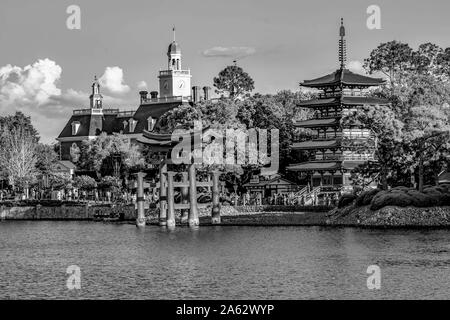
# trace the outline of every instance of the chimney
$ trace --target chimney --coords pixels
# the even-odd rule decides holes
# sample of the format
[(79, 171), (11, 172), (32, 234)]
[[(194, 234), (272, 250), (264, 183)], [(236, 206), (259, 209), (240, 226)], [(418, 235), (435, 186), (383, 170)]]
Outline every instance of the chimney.
[(192, 89), (192, 98), (194, 103), (196, 103), (200, 101), (200, 92), (201, 88), (198, 86), (194, 86)]
[(158, 92), (157, 91), (154, 91), (150, 92), (150, 93), (152, 101), (154, 99), (158, 99)]
[(204, 96), (204, 100), (209, 100), (210, 98), (210, 93), (209, 93), (211, 89), (210, 87), (206, 86), (204, 88), (203, 86)]
[(143, 104), (147, 101), (148, 92), (146, 91), (141, 91), (139, 92), (140, 98), (140, 103)]

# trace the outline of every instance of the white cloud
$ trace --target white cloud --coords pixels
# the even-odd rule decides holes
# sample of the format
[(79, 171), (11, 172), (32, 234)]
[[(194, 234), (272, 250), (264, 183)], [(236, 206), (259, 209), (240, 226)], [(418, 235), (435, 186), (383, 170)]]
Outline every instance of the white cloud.
[(148, 86), (146, 82), (145, 81), (141, 81), (139, 82), (138, 82), (137, 86), (139, 90), (147, 90), (148, 88)]
[(0, 68), (0, 102), (1, 106), (18, 102), (22, 102), (33, 101), (39, 104), (46, 102), (49, 97), (53, 95), (60, 95), (62, 91), (55, 86), (61, 75), (63, 69), (53, 61), (47, 59), (39, 60), (32, 65), (25, 66), (24, 68), (8, 65)]
[(119, 67), (107, 67), (103, 75), (99, 80), (101, 85), (108, 90), (113, 93), (118, 94), (126, 93), (130, 91), (130, 87), (124, 83), (124, 79), (123, 70)]
[(243, 58), (252, 55), (256, 53), (256, 49), (252, 47), (225, 47), (217, 46), (206, 50), (202, 52), (203, 56), (208, 57), (222, 57)]
[[(34, 126), (38, 130), (43, 142), (48, 143), (52, 143), (59, 134), (63, 127), (69, 119), (74, 109), (80, 109), (89, 108), (89, 98), (90, 92), (79, 91), (72, 89), (62, 90), (57, 86), (61, 78), (62, 68), (53, 61), (49, 59), (42, 59), (28, 66), (22, 67), (7, 65), (0, 68), (0, 114), (3, 115), (13, 114), (17, 111), (21, 111), (26, 115), (31, 117)], [(124, 105), (126, 109), (132, 109), (133, 103), (119, 98), (113, 97), (103, 94), (105, 108), (120, 108)]]
[(347, 65), (347, 68), (351, 71), (355, 73), (364, 75), (367, 74), (363, 66), (363, 63), (357, 60), (352, 60), (354, 61), (350, 61)]

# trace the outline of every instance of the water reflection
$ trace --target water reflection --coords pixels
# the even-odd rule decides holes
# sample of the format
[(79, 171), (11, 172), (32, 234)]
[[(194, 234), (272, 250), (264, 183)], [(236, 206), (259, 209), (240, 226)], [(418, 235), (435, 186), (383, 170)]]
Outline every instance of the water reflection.
[[(329, 299), (412, 298), (448, 298), (450, 262), (450, 233), (446, 231), (388, 230), (375, 230), (285, 227), (224, 227), (218, 226), (195, 228), (184, 227), (171, 230), (159, 227), (139, 229), (132, 225), (122, 225), (80, 222), (5, 222), (0, 224), (0, 299), (50, 299), (54, 298), (87, 299), (103, 298), (108, 299), (309, 299), (324, 298)], [(69, 291), (66, 287), (66, 267), (74, 264), (80, 266), (82, 273), (82, 291)], [(367, 266), (378, 264), (382, 271), (382, 290), (371, 291), (366, 288)]]

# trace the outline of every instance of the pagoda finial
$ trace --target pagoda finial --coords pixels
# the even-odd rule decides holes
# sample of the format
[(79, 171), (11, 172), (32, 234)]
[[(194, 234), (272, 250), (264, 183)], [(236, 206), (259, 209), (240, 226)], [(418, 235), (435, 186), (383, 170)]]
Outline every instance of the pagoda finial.
[(339, 60), (341, 69), (344, 69), (346, 64), (347, 54), (346, 42), (345, 37), (345, 29), (344, 25), (343, 18), (341, 18), (340, 34), (339, 47)]

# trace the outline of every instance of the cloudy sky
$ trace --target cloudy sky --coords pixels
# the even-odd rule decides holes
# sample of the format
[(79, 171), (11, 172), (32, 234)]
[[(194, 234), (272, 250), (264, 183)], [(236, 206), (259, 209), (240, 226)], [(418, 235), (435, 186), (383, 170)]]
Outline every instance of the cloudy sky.
[[(0, 0), (0, 111), (2, 115), (21, 110), (32, 116), (44, 142), (52, 143), (75, 108), (88, 107), (88, 97), (94, 74), (101, 77), (106, 106), (129, 110), (137, 108), (139, 90), (145, 88), (150, 91), (158, 89), (157, 72), (166, 66), (166, 49), (172, 38), (172, 26), (177, 25), (177, 40), (183, 49), (183, 67), (190, 68), (193, 75), (193, 85), (212, 85), (212, 78), (235, 59), (255, 79), (256, 92), (273, 93), (282, 89), (296, 90), (300, 81), (322, 75), (337, 68), (337, 36), (340, 17), (344, 18), (347, 29), (348, 59), (352, 68), (360, 70), (360, 64), (379, 43), (397, 39), (416, 47), (422, 42), (433, 42), (443, 47), (450, 47), (450, 23), (447, 16), (450, 11), (450, 2), (446, 0), (419, 1), (415, 0), (343, 0), (339, 1), (309, 0), (183, 0), (175, 1), (159, 0), (97, 1), (77, 0)], [(374, 4), (381, 7), (382, 30), (370, 30), (366, 27), (367, 7)], [(66, 27), (67, 9), (71, 4), (81, 7), (81, 30), (70, 30)]]

